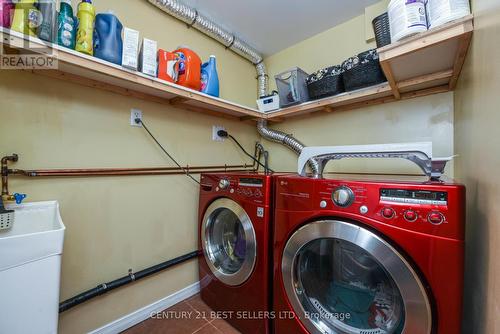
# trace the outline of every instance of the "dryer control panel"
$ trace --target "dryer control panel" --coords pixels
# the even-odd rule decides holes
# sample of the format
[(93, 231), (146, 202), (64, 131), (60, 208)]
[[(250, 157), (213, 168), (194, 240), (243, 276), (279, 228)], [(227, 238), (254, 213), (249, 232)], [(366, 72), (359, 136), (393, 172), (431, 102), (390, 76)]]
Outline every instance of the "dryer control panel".
[(318, 216), (342, 216), (357, 220), (365, 220), (371, 224), (384, 224), (421, 233), (444, 237), (462, 239), (464, 234), (465, 188), (460, 184), (428, 181), (418, 182), (404, 181), (380, 181), (375, 179), (359, 180), (346, 178), (342, 179), (316, 179), (296, 177), (278, 178), (276, 192), (276, 206), (277, 210), (298, 211), (317, 211)]

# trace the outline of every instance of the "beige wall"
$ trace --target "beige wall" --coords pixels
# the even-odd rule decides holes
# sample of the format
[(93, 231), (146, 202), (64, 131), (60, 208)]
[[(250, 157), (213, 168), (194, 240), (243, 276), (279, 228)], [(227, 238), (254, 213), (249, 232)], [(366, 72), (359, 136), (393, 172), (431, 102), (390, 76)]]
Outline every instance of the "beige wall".
[[(249, 162), (231, 142), (217, 143), (211, 141), (211, 125), (219, 124), (236, 133), (245, 147), (252, 149), (257, 136), (253, 125), (198, 114), (88, 88), (18, 71), (0, 71), (0, 154), (20, 153), (19, 168), (110, 167), (159, 166), (172, 165), (143, 130), (129, 125), (130, 107), (143, 109), (146, 122), (162, 143), (183, 163), (198, 165)], [(197, 249), (197, 214), (198, 186), (183, 176), (176, 177), (161, 176), (157, 177), (135, 177), (31, 180), (11, 178), (11, 192), (27, 193), (29, 201), (60, 200), (62, 216), (67, 228), (63, 259), (61, 299), (65, 299), (99, 284), (126, 275), (130, 267), (136, 271)], [(205, 58), (212, 53), (218, 57), (223, 97), (243, 103), (254, 103), (256, 89), (255, 70), (253, 66), (196, 31), (160, 12), (145, 1), (129, 0), (97, 1), (98, 11), (113, 9), (125, 25), (140, 30), (145, 36), (158, 40), (161, 47), (173, 49), (182, 43), (190, 45)], [(96, 299), (62, 314), (60, 324), (61, 333), (83, 333), (101, 326), (164, 297), (197, 281), (197, 264), (194, 261)]]
[[(484, 147), (498, 150), (499, 145), (492, 120), (499, 118), (494, 109), (498, 87), (498, 57), (492, 57), (492, 39), (499, 35), (499, 10), (494, 0), (475, 0), (476, 28), (473, 47), (457, 94), (449, 93), (369, 108), (293, 119), (274, 127), (294, 134), (308, 145), (341, 145), (433, 140), (435, 155), (461, 154), (456, 163), (457, 175), (468, 184), (469, 202), (468, 257), (468, 287), (465, 321), (470, 334), (478, 327), (485, 333), (499, 333), (500, 325), (495, 317), (499, 312), (498, 266), (493, 266), (498, 248), (498, 224), (494, 218), (498, 211), (495, 200), (500, 198), (498, 180), (490, 170), (499, 165), (498, 154), (490, 156)], [(22, 155), (18, 168), (142, 166), (170, 164), (142, 130), (128, 126), (129, 108), (141, 108), (151, 128), (180, 161), (196, 164), (240, 163), (245, 158), (229, 143), (210, 142), (211, 124), (221, 124), (236, 133), (246, 147), (250, 148), (257, 137), (253, 125), (228, 121), (48, 79), (17, 72), (0, 72), (0, 120), (0, 154), (16, 152)], [(28, 193), (30, 201), (59, 199), (67, 230), (63, 262), (61, 300), (97, 285), (123, 275), (129, 267), (137, 270), (196, 249), (197, 187), (184, 177), (123, 177), (125, 178), (12, 180), (11, 191)], [(196, 31), (160, 12), (145, 1), (97, 1), (99, 11), (112, 8), (126, 26), (140, 30), (144, 36), (158, 40), (161, 47), (173, 49), (180, 44), (189, 44), (204, 57), (214, 53), (218, 59), (222, 97), (254, 106), (256, 80), (254, 67)], [(98, 298), (63, 314), (60, 323), (61, 333), (81, 333), (94, 329), (195, 282), (197, 278), (196, 262), (192, 262)], [(274, 74), (297, 65), (310, 72), (340, 62), (350, 56), (374, 46), (366, 43), (366, 18), (360, 16), (267, 58), (272, 86)], [(335, 170), (366, 171), (390, 171), (401, 167), (411, 171), (419, 171), (404, 161), (397, 165), (367, 161), (336, 163)], [(279, 145), (263, 142), (271, 151), (272, 166), (277, 170), (296, 170), (296, 155)], [(495, 72), (487, 66), (497, 60)], [(447, 174), (453, 175), (453, 166), (449, 166)]]
[[(349, 111), (303, 117), (285, 122), (274, 127), (293, 134), (308, 146), (368, 144), (421, 141), (432, 141), (434, 145), (434, 156), (448, 156), (454, 154), (453, 143), (453, 93), (447, 93), (411, 100)], [(297, 65), (310, 74), (318, 69), (340, 63), (347, 58), (358, 53), (375, 47), (374, 42), (366, 42), (366, 24), (371, 24), (371, 20), (365, 19), (364, 14), (310, 38), (265, 59), (270, 75), (273, 87), (275, 87), (274, 75)], [(420, 172), (409, 162), (362, 161), (342, 161), (335, 164), (335, 171), (385, 172)], [(271, 159), (272, 167), (278, 170), (296, 171), (296, 155), (279, 145), (264, 143), (272, 149)], [(367, 9), (367, 15), (373, 16), (381, 9), (379, 5)], [(453, 176), (453, 164), (450, 164), (446, 171), (448, 175)]]
[[(453, 155), (453, 93), (447, 93), (401, 102), (349, 111), (336, 112), (291, 120), (273, 127), (293, 134), (309, 146), (340, 145), (355, 145), (428, 141), (434, 142), (433, 153), (437, 156), (448, 156)], [(331, 170), (345, 172), (421, 173), (420, 169), (409, 161), (354, 159), (331, 162), (329, 166)], [(270, 164), (275, 170), (290, 171), (297, 171), (297, 156), (279, 144), (264, 143), (271, 151)], [(446, 174), (453, 177), (453, 162), (446, 169)]]
[(500, 56), (500, 2), (496, 0), (473, 0), (472, 4), (475, 17), (475, 29), (471, 49), (455, 95), (455, 140), (456, 150), (461, 156), (456, 163), (456, 176), (467, 185), (466, 268), (466, 276), (464, 321), (464, 333), (492, 334), (500, 332), (500, 265), (499, 261), (500, 249), (500, 176), (498, 172), (500, 165), (500, 138), (498, 134), (498, 127), (500, 123)]

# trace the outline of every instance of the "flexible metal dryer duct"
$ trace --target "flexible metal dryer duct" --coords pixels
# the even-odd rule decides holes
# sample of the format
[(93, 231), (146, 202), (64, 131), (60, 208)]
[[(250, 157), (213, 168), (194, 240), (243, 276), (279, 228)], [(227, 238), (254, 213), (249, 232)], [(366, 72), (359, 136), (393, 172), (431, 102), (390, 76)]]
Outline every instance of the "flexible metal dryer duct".
[[(269, 94), (269, 79), (266, 67), (261, 56), (258, 51), (253, 48), (230, 32), (200, 13), (195, 9), (177, 0), (147, 0), (151, 3), (168, 14), (186, 23), (188, 26), (193, 27), (210, 37), (216, 40), (239, 55), (253, 63), (256, 67), (258, 83), (258, 96), (265, 96)], [(303, 144), (292, 136), (283, 132), (274, 130), (268, 128), (265, 120), (258, 123), (258, 130), (262, 137), (282, 144), (288, 147), (300, 155), (304, 146)], [(318, 163), (312, 159), (309, 163), (314, 175), (317, 176), (319, 172)]]
[[(271, 141), (283, 144), (295, 152), (300, 155), (305, 146), (305, 145), (291, 135), (281, 131), (269, 129), (265, 120), (259, 120), (257, 126), (259, 134), (263, 137)], [(319, 164), (315, 159), (310, 159), (308, 163), (310, 167), (314, 177), (319, 177), (320, 168)]]
[(263, 96), (267, 95), (269, 90), (268, 77), (265, 65), (263, 62), (263, 58), (258, 51), (253, 48), (230, 32), (200, 13), (195, 9), (176, 0), (147, 0), (168, 14), (184, 22), (190, 26), (195, 28), (201, 32), (216, 40), (239, 55), (253, 63), (256, 67), (257, 75), (259, 86), (259, 96)]

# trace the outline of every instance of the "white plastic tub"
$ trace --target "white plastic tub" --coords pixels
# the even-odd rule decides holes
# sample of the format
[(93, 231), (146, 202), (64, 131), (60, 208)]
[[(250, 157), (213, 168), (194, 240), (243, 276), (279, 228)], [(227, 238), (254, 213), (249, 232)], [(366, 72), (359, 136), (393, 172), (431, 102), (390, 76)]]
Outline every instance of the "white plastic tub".
[(388, 9), (391, 37), (391, 41), (395, 42), (421, 32), (427, 31), (427, 22), (425, 0), (392, 0), (389, 4)]
[(428, 16), (429, 24), (429, 28), (434, 28), (441, 25), (468, 15), (471, 13), (469, 0), (428, 0), (427, 5)]
[(8, 209), (15, 209), (15, 221), (11, 229), (0, 233), (0, 333), (19, 334), (57, 334), (61, 259), (65, 227), (60, 216), (58, 201), (51, 202), (41, 202), (18, 205), (9, 205)]

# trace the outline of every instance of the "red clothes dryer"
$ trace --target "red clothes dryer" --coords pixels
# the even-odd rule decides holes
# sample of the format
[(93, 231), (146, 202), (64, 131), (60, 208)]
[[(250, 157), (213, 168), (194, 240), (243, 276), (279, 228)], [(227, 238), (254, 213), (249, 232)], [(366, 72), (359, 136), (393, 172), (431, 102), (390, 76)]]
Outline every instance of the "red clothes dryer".
[(241, 173), (239, 174), (202, 174), (201, 179), (199, 214), (199, 245), (203, 252), (203, 256), (199, 261), (199, 270), (201, 289), (201, 298), (215, 311), (220, 312), (218, 316), (222, 317), (244, 334), (265, 334), (270, 332), (270, 319), (269, 312), (271, 308), (271, 261), (272, 229), (271, 222), (272, 214), (271, 207), (272, 189), (271, 176), (257, 173)]
[(274, 310), (276, 314), (274, 333), (349, 334), (380, 334), (385, 333), (426, 334), (430, 333), (447, 334), (460, 333), (462, 301), (464, 250), (465, 188), (452, 182), (431, 181), (427, 178), (392, 178), (388, 180), (367, 176), (329, 175), (327, 179), (315, 179), (296, 176), (281, 176), (276, 179), (275, 227), (274, 240)]

